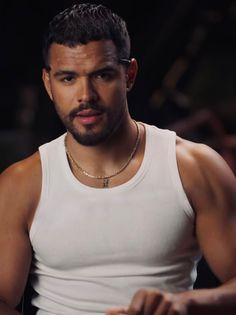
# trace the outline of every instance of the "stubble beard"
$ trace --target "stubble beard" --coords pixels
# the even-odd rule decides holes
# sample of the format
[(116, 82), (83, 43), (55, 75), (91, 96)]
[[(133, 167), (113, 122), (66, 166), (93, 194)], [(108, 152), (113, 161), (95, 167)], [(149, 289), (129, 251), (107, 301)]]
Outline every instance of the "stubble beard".
[(96, 132), (94, 131), (92, 126), (88, 126), (86, 127), (86, 131), (83, 133), (78, 131), (78, 130), (71, 121), (67, 120), (64, 120), (63, 123), (66, 128), (71, 134), (76, 141), (80, 144), (86, 146), (95, 146), (104, 142), (110, 137), (110, 135), (113, 131), (113, 129), (110, 124), (107, 124), (100, 132)]
[(97, 109), (101, 110), (102, 113), (107, 115), (107, 122), (101, 130), (100, 132), (95, 132), (92, 125), (85, 126), (86, 131), (82, 133), (77, 128), (74, 123), (74, 119), (79, 110), (80, 109), (75, 109), (70, 112), (68, 116), (63, 116), (59, 109), (55, 103), (56, 110), (58, 115), (66, 129), (73, 137), (79, 144), (86, 146), (95, 146), (103, 143), (107, 141), (116, 130), (119, 126), (121, 121), (124, 114), (124, 108), (114, 113), (109, 111), (101, 106), (93, 105), (85, 105), (82, 107)]

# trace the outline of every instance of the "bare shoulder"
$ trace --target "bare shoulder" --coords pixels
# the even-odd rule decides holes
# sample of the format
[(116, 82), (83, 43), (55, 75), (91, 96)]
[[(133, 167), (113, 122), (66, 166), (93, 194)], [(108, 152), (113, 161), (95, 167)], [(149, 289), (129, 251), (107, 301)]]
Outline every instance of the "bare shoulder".
[(0, 197), (1, 201), (0, 210), (0, 215), (6, 215), (11, 216), (19, 220), (23, 219), (28, 229), (30, 225), (40, 196), (42, 176), (40, 157), (38, 151), (29, 157), (12, 165), (2, 172), (0, 176)]
[(0, 178), (0, 184), (1, 186), (10, 185), (12, 189), (14, 186), (18, 189), (24, 189), (28, 184), (33, 185), (32, 180), (36, 180), (40, 178), (41, 176), (41, 166), (40, 157), (38, 152), (37, 152), (25, 159), (15, 163), (10, 166), (4, 171), (1, 173)]
[(223, 197), (221, 196), (229, 197), (236, 194), (236, 181), (235, 176), (226, 162), (217, 152), (210, 147), (204, 144), (192, 142), (179, 137), (177, 137), (176, 144), (176, 151), (179, 170), (182, 181), (187, 194), (193, 202), (195, 197), (198, 200), (200, 195), (202, 200), (204, 197), (209, 200), (210, 196), (213, 200), (217, 200), (217, 195)]
[[(223, 180), (225, 176), (229, 179), (228, 176), (233, 178), (234, 176), (231, 170), (228, 165), (222, 157), (213, 149), (207, 145), (201, 143), (197, 143), (189, 141), (179, 137), (177, 137), (176, 144), (177, 159), (180, 166), (192, 169), (199, 172), (203, 175), (203, 174), (207, 177), (208, 175), (213, 176), (220, 176)], [(193, 177), (195, 175), (192, 173)]]

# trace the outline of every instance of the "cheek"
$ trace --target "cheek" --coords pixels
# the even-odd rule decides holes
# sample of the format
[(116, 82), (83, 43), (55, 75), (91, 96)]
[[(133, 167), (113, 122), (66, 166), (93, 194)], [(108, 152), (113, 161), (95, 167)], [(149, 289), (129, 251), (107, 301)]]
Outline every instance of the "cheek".
[(116, 108), (119, 109), (117, 108), (122, 108), (126, 105), (127, 101), (127, 96), (126, 89), (125, 89), (119, 88), (121, 89), (116, 90), (114, 94), (113, 95), (113, 100), (114, 106), (118, 107)]
[(103, 99), (103, 102), (109, 104), (113, 107), (118, 107), (122, 105), (122, 103), (126, 103), (126, 98), (127, 94), (126, 87), (125, 85), (117, 84), (112, 85), (114, 86), (109, 86), (109, 88), (107, 88), (107, 87), (99, 91), (100, 99)]
[(74, 93), (72, 89), (65, 88), (56, 86), (52, 86), (52, 95), (54, 103), (56, 103), (58, 107), (64, 108), (64, 107), (69, 109), (72, 106), (74, 98)]

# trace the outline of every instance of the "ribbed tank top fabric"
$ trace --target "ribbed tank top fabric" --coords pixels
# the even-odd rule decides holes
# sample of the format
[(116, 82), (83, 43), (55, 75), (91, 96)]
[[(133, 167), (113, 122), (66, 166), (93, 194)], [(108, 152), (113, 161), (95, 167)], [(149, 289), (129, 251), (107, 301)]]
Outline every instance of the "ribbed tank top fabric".
[(175, 292), (191, 289), (196, 277), (196, 264), (199, 258), (199, 251), (194, 232), (194, 213), (183, 189), (176, 160), (176, 137), (175, 132), (144, 124), (146, 132), (145, 154), (139, 170), (128, 182), (112, 188), (102, 189), (87, 186), (78, 181), (70, 170), (65, 151), (63, 135), (39, 148), (43, 175), (41, 196), (30, 231), (30, 237), (34, 254), (31, 272), (32, 285), (37, 294), (31, 302), (39, 309), (36, 315), (84, 315), (105, 314), (107, 309), (114, 306), (127, 305), (138, 288), (157, 288)]

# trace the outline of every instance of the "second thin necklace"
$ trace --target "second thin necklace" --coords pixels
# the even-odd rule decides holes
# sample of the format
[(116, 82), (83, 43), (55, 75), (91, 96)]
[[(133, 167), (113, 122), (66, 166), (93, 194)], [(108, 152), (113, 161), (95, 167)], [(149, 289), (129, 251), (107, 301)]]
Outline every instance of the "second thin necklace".
[(138, 123), (134, 120), (133, 120), (135, 124), (137, 132), (136, 139), (132, 150), (127, 160), (126, 161), (119, 170), (110, 175), (105, 176), (99, 175), (94, 175), (89, 173), (81, 167), (78, 163), (73, 157), (69, 151), (67, 145), (67, 137), (65, 137), (65, 147), (66, 153), (68, 157), (70, 162), (74, 165), (77, 170), (78, 170), (84, 175), (90, 178), (95, 179), (102, 180), (103, 182), (103, 188), (108, 188), (110, 179), (116, 176), (126, 169), (127, 165), (128, 166), (135, 154), (139, 145), (140, 139), (140, 133)]

